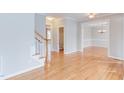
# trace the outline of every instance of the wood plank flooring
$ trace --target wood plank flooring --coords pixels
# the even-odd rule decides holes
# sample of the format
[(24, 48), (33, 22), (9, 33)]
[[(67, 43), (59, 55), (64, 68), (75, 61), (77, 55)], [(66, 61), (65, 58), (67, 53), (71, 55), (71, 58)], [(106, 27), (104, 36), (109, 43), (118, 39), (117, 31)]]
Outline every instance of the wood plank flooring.
[(95, 47), (88, 47), (90, 48), (86, 48), (82, 54), (82, 52), (78, 52), (70, 54), (64, 55), (63, 52), (58, 53), (54, 52), (52, 54), (52, 61), (46, 64), (45, 65), (44, 67), (36, 69), (26, 73), (7, 79), (10, 80), (122, 80), (124, 75), (123, 62), (123, 61), (110, 58), (107, 57), (107, 49), (103, 48)]

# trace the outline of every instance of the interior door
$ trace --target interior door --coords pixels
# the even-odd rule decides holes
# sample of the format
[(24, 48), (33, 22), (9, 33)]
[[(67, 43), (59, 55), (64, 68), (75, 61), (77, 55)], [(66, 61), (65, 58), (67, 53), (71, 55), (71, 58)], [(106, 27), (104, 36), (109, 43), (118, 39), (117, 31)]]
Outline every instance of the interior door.
[(59, 50), (64, 50), (64, 27), (60, 27), (59, 30)]

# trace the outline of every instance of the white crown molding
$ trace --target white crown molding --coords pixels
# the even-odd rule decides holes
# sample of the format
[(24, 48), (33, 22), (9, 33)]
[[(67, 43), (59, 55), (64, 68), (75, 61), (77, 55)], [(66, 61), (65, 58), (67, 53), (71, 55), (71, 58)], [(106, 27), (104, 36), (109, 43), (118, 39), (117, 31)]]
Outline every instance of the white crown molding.
[(71, 17), (64, 17), (64, 19), (69, 19), (75, 21), (79, 21), (75, 18)]

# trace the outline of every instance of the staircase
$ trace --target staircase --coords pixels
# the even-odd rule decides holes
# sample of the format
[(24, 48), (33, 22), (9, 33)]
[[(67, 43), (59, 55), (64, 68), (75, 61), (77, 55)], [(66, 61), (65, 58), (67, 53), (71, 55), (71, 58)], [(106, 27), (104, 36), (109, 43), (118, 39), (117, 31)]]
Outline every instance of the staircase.
[(35, 55), (34, 53), (33, 58), (38, 62), (42, 62), (47, 63), (48, 55), (48, 42), (47, 38), (44, 38), (39, 32), (35, 31)]

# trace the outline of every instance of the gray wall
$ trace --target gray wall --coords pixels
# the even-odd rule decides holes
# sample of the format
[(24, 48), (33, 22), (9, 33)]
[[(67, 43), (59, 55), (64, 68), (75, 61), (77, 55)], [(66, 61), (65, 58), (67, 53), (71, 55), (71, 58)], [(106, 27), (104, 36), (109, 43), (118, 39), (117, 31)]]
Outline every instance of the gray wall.
[(123, 59), (123, 51), (124, 53), (123, 48), (123, 44), (124, 40), (123, 42), (124, 33), (123, 35), (124, 29), (124, 24), (123, 26), (124, 20), (123, 21), (124, 16), (122, 15), (113, 15), (115, 16), (111, 16), (110, 19), (110, 48), (109, 52), (110, 50), (109, 55), (116, 58)]
[(92, 38), (91, 34), (92, 36), (91, 32), (91, 28), (89, 24), (88, 23), (84, 24), (86, 23), (82, 24), (83, 26), (82, 27), (83, 31), (82, 29), (83, 33), (83, 38), (82, 36), (83, 40), (84, 44), (83, 42), (85, 48), (86, 47), (92, 46)]
[(46, 20), (45, 15), (38, 13), (40, 14), (35, 14), (35, 30), (42, 34), (45, 38), (46, 35), (46, 25), (45, 27), (46, 23)]
[(0, 14), (0, 56), (4, 57), (3, 58), (4, 67), (3, 65), (4, 73), (4, 75), (10, 75), (26, 69), (31, 68), (35, 66), (41, 65), (33, 60), (32, 59), (31, 52), (32, 46), (34, 46), (34, 14), (26, 14), (20, 13), (22, 14)]
[(77, 24), (77, 51), (82, 51), (83, 50), (82, 47), (82, 37), (81, 24), (79, 21)]
[(70, 53), (78, 51), (77, 50), (77, 33), (78, 29), (77, 25), (77, 21), (70, 19), (65, 19), (64, 22), (64, 50), (65, 48), (64, 52), (67, 54)]

